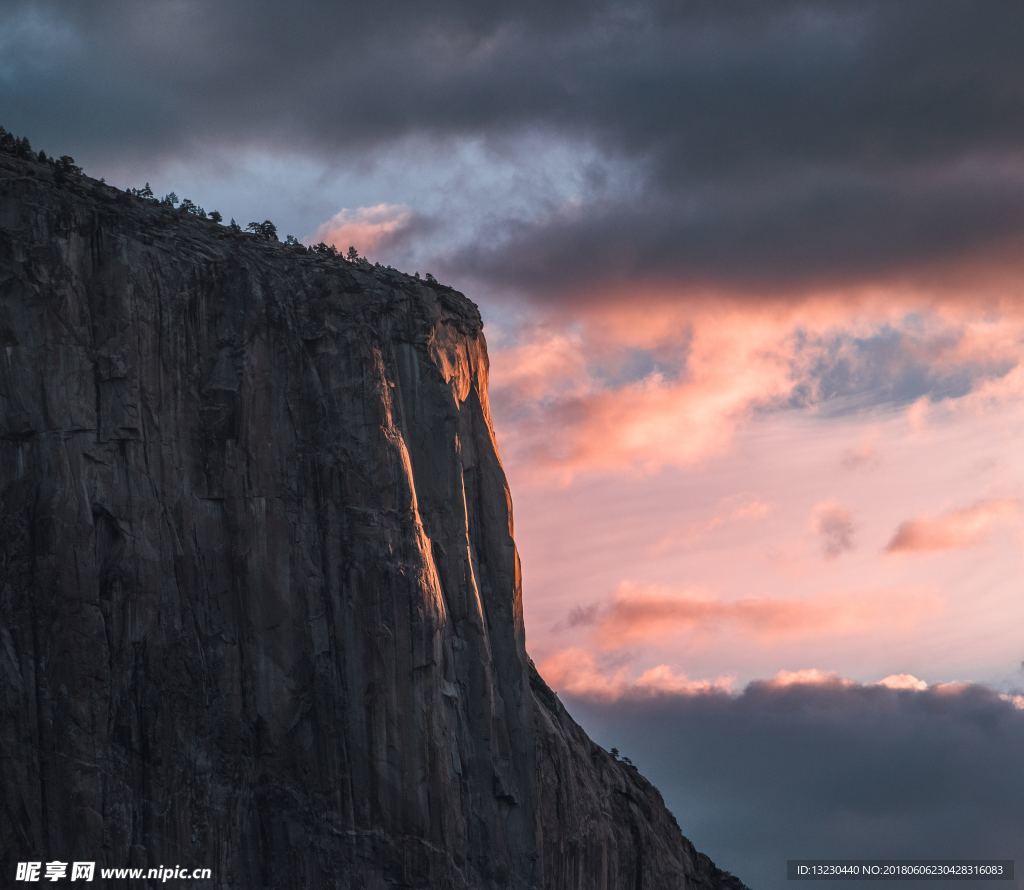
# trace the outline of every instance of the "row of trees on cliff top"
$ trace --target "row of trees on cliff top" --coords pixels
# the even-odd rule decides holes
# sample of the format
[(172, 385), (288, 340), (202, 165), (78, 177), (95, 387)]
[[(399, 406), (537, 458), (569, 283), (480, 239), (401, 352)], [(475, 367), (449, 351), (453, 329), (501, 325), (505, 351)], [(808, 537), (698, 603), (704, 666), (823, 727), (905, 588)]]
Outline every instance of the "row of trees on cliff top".
[(33, 160), (51, 165), (59, 174), (82, 174), (82, 169), (75, 164), (74, 158), (68, 155), (63, 155), (57, 158), (49, 156), (42, 150), (35, 152), (32, 147), (28, 137), (16, 137), (0, 125), (0, 152), (8, 154), (26, 160)]
[[(188, 198), (180, 199), (173, 191), (158, 199), (147, 181), (142, 188), (127, 188), (126, 192), (136, 198), (155, 202), (163, 206), (177, 209), (182, 212), (208, 219), (218, 224), (223, 221), (223, 216), (217, 209), (207, 213), (205, 209)], [(350, 246), (345, 254), (341, 254), (335, 246), (320, 242), (307, 248), (295, 235), (288, 234), (284, 241), (284, 245), (320, 255), (342, 258), (351, 263), (368, 264), (368, 260), (359, 254), (355, 246)], [(260, 239), (270, 241), (280, 241), (277, 228), (270, 219), (261, 221), (252, 221), (244, 227), (244, 231)], [(232, 218), (228, 224), (228, 229), (234, 232), (242, 233), (243, 228)], [(432, 276), (428, 275), (428, 280), (434, 280)]]
[[(153, 201), (168, 207), (220, 223), (223, 219), (222, 214), (216, 210), (207, 213), (204, 209), (187, 198), (181, 199), (173, 192), (157, 199), (148, 181), (141, 189), (129, 188), (127, 192), (137, 198)], [(307, 247), (293, 235), (288, 234), (283, 243), (287, 246), (316, 255), (346, 260), (350, 263), (367, 266), (371, 265), (365, 256), (360, 255), (355, 246), (350, 246), (344, 255), (333, 245), (322, 241)], [(263, 240), (272, 241), (280, 241), (276, 225), (270, 220), (249, 222), (243, 229), (232, 217), (227, 226), (229, 230), (239, 233), (243, 231)], [(430, 273), (426, 273), (425, 279), (428, 284), (438, 284), (437, 279)], [(374, 267), (397, 271), (392, 267), (374, 263)], [(413, 276), (419, 280), (420, 275), (417, 271)]]
[[(65, 155), (55, 158), (48, 156), (42, 151), (35, 152), (26, 137), (16, 137), (0, 125), (0, 152), (26, 160), (33, 160), (51, 165), (57, 176), (83, 175), (82, 169), (71, 156)], [(148, 182), (141, 188), (126, 187), (125, 193), (135, 198), (147, 201), (219, 224), (223, 222), (223, 215), (216, 209), (209, 212), (189, 198), (180, 199), (173, 191), (158, 199)], [(340, 253), (335, 246), (322, 242), (306, 247), (295, 236), (288, 234), (283, 242), (286, 246), (320, 256), (341, 259), (354, 264), (369, 266), (370, 262), (351, 245), (345, 254)], [(243, 230), (256, 238), (268, 241), (279, 241), (277, 227), (271, 220), (249, 222)], [(226, 227), (233, 232), (242, 234), (243, 228), (232, 218)], [(432, 274), (426, 273), (426, 282), (436, 285), (437, 281)], [(375, 267), (396, 271), (392, 267), (374, 263)], [(419, 279), (421, 275), (417, 271), (413, 277)]]

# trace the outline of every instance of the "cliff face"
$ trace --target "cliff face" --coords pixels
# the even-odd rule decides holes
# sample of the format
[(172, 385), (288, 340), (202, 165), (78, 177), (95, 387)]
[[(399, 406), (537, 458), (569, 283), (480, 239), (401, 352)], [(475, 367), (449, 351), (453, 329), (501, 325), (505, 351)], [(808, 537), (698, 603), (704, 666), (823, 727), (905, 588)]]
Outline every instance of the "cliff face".
[(215, 886), (305, 888), (739, 888), (685, 841), (654, 788), (588, 740), (535, 673), (525, 653), (519, 577), (509, 497), (488, 414), (486, 348), (476, 306), (450, 289), (241, 235), (41, 164), (0, 155), (0, 840), (0, 869), (12, 878), (17, 860), (94, 860), (103, 865), (182, 865), (213, 868)]

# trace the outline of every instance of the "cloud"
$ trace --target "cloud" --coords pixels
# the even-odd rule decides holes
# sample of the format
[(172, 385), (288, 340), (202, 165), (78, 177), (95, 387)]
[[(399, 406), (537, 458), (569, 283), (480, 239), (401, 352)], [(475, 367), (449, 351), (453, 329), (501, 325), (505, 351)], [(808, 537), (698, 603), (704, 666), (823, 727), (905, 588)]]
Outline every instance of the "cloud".
[(321, 224), (309, 239), (309, 243), (324, 242), (334, 246), (344, 253), (352, 245), (363, 255), (374, 255), (393, 247), (410, 238), (430, 224), (408, 207), (403, 205), (381, 203), (370, 207), (343, 208), (329, 220)]
[(55, 152), (70, 151), (89, 164), (145, 159), (150, 163), (259, 149), (282, 158), (310, 157), (327, 166), (357, 163), (387, 179), (415, 164), (424, 183), (457, 145), (480, 145), (490, 159), (513, 157), (529, 180), (544, 177), (537, 140), (569, 148), (577, 188), (564, 195), (492, 208), (491, 221), (450, 253), (444, 273), (512, 286), (539, 300), (588, 302), (620, 295), (628, 287), (662, 288), (679, 298), (741, 292), (753, 300), (899, 283), (943, 286), (960, 272), (977, 278), (1015, 280), (1024, 230), (1024, 187), (1018, 164), (1024, 132), (1016, 112), (1024, 67), (1017, 41), (1024, 13), (1016, 4), (990, 4), (980, 11), (957, 2), (860, 3), (684, 4), (645, 0), (625, 11), (614, 3), (484, 3), (444, 0), (426, 7), (388, 0), (363, 11), (321, 0), (305, 4), (301, 15), (272, 2), (172, 0), (141, 6), (126, 1), (10, 0), (0, 14), (0, 34), (10, 34), (0, 66), (0, 101), (9, 125)]
[[(661, 184), (652, 183), (650, 193), (625, 197), (619, 203), (602, 201), (563, 213), (514, 224), (504, 221), (445, 260), (445, 272), (469, 277), (469, 281), (500, 284), (543, 302), (616, 302), (630, 287), (674, 293), (680, 302), (726, 297), (797, 302), (828, 292), (865, 290), (883, 283), (898, 291), (929, 289), (934, 295), (949, 294), (970, 281), (990, 292), (1019, 273), (1018, 252), (1024, 241), (1024, 189), (1013, 181), (994, 186), (991, 194), (983, 180), (973, 176), (944, 184), (914, 185), (906, 170), (875, 183), (863, 180), (828, 187), (815, 180), (788, 183), (761, 204), (755, 194), (710, 195), (685, 201), (683, 194), (657, 194)], [(964, 213), (963, 231), (946, 254), (936, 246), (949, 243), (948, 219)]]
[[(681, 306), (668, 304), (661, 296), (638, 290), (616, 307), (588, 304), (569, 314), (550, 313), (542, 324), (528, 325), (515, 340), (503, 340), (495, 353), (494, 406), (502, 422), (502, 450), (512, 466), (528, 468), (529, 476), (547, 484), (614, 472), (650, 474), (666, 467), (685, 468), (728, 456), (740, 431), (769, 414), (812, 412), (826, 418), (892, 406), (917, 405), (918, 420), (935, 405), (963, 403), (962, 411), (979, 411), (1007, 403), (1024, 392), (1010, 344), (1024, 340), (1024, 320), (1012, 317), (990, 320), (986, 328), (1004, 344), (986, 358), (978, 349), (974, 311), (964, 307), (917, 311), (893, 298), (849, 306), (823, 299), (799, 308), (724, 302)], [(877, 431), (868, 430), (839, 457), (846, 470), (878, 466)], [(845, 539), (833, 537), (840, 553)], [(840, 534), (838, 513), (831, 528)]]
[(898, 674), (891, 674), (878, 681), (878, 685), (891, 689), (905, 689), (919, 691), (923, 691), (928, 688), (928, 684), (924, 681), (910, 674), (904, 673)]
[(676, 591), (659, 587), (641, 587), (623, 583), (610, 603), (593, 616), (593, 621), (600, 644), (607, 648), (616, 648), (639, 642), (698, 630), (710, 632), (729, 624), (751, 634), (770, 636), (805, 633), (827, 621), (826, 609), (822, 605), (790, 600), (745, 599), (726, 601), (700, 591)]
[(852, 681), (844, 679), (834, 672), (826, 671), (815, 668), (806, 668), (795, 670), (780, 670), (770, 679), (761, 683), (774, 688), (784, 688), (792, 686), (835, 686), (847, 686), (852, 685)]
[(846, 508), (834, 502), (827, 502), (816, 505), (812, 513), (813, 530), (819, 536), (823, 555), (829, 559), (833, 559), (853, 549), (855, 545), (854, 539), (856, 528), (851, 512)]
[(626, 697), (645, 697), (663, 694), (689, 695), (732, 690), (736, 678), (726, 676), (710, 679), (692, 679), (664, 664), (653, 666), (631, 680), (627, 667), (620, 665), (609, 671), (602, 668), (591, 652), (578, 648), (568, 648), (555, 653), (540, 663), (539, 670), (552, 687), (567, 694), (599, 699), (616, 700)]
[(689, 589), (678, 590), (658, 585), (638, 585), (625, 582), (608, 602), (574, 606), (562, 628), (592, 628), (596, 643), (604, 650), (613, 650), (636, 644), (679, 639), (688, 634), (709, 635), (728, 631), (751, 640), (769, 641), (778, 639), (843, 635), (875, 629), (883, 624), (891, 629), (912, 623), (936, 607), (934, 598), (911, 593), (897, 595), (893, 593), (819, 596), (813, 600), (751, 597), (735, 599), (723, 599), (701, 590)]
[[(515, 411), (515, 423), (503, 435), (503, 448), (515, 463), (530, 465), (532, 473), (568, 482), (578, 475), (627, 470), (647, 474), (665, 466), (688, 466), (726, 451), (737, 428), (760, 407), (783, 404), (795, 386), (791, 329), (776, 319), (745, 312), (713, 312), (683, 319), (678, 312), (637, 305), (633, 309), (644, 329), (638, 331), (633, 316), (616, 325), (608, 318), (582, 318), (582, 330), (553, 339), (549, 334), (538, 342), (542, 349), (532, 349), (529, 341), (499, 357), (499, 367), (510, 368), (509, 354), (518, 359), (519, 370), (512, 369), (510, 384), (498, 384), (495, 404)], [(652, 366), (634, 375), (617, 373), (627, 356), (643, 356)], [(551, 369), (563, 369), (568, 376), (561, 379), (549, 373)]]
[[(1024, 774), (1018, 766), (1024, 739), (1024, 713), (1008, 698), (981, 686), (929, 687), (890, 678), (877, 685), (838, 680), (818, 671), (827, 682), (753, 682), (737, 695), (714, 691), (609, 697), (561, 693), (571, 712), (602, 745), (619, 747), (660, 788), (684, 831), (703, 850), (753, 886), (769, 890), (785, 890), (785, 859), (823, 857), (874, 858), (1024, 858)], [(750, 801), (769, 801), (770, 818)]]
[(532, 327), (520, 332), (516, 342), (507, 344), (499, 342), (490, 346), (492, 399), (511, 413), (546, 399), (580, 397), (591, 390), (592, 383), (587, 366), (587, 356), (580, 336), (570, 330), (547, 327)]
[(915, 518), (901, 523), (886, 547), (888, 553), (901, 553), (963, 549), (981, 544), (999, 525), (1019, 520), (1021, 513), (1021, 501), (1015, 498), (983, 500), (969, 506), (948, 511), (935, 516)]

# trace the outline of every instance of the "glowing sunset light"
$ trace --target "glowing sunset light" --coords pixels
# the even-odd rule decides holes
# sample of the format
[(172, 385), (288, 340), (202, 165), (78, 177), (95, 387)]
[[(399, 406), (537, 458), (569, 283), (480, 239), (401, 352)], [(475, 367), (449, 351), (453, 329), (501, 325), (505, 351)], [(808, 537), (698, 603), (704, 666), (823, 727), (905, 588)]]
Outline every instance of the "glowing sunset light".
[[(617, 310), (629, 347), (615, 345), (604, 306), (575, 314), (572, 332), (547, 321), (548, 360), (570, 370), (571, 389), (560, 392), (542, 375), (510, 376), (507, 389), (499, 381), (511, 345), (498, 348), (494, 364), (496, 419), (517, 501), (521, 548), (527, 589), (558, 592), (526, 599), (532, 644), (542, 655), (571, 645), (636, 654), (640, 646), (687, 676), (735, 674), (747, 680), (774, 675), (797, 640), (830, 670), (864, 681), (904, 673), (907, 657), (917, 670), (979, 679), (1003, 674), (1019, 648), (1008, 628), (994, 630), (974, 604), (1024, 617), (1012, 580), (1020, 570), (1021, 550), (1016, 545), (1024, 463), (999, 445), (1024, 433), (1024, 387), (1014, 349), (1024, 358), (1024, 322), (1016, 312), (989, 307), (982, 318), (964, 301), (924, 301), (915, 296), (903, 305), (894, 300), (806, 303), (807, 314), (737, 305), (717, 319), (698, 305), (673, 309), (634, 338), (628, 309)], [(943, 567), (893, 558), (914, 552), (945, 554)], [(603, 372), (630, 354), (634, 376)], [(888, 661), (881, 639), (898, 640), (903, 659)], [(729, 658), (715, 658), (707, 640), (733, 643)]]

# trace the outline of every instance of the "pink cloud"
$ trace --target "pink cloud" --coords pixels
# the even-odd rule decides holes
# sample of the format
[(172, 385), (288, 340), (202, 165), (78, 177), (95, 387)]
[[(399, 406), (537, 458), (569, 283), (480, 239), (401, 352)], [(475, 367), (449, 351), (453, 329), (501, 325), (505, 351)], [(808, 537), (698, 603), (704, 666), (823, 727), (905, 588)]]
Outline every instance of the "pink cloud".
[(685, 674), (674, 671), (669, 665), (661, 664), (643, 671), (633, 684), (633, 691), (641, 693), (647, 692), (657, 694), (662, 693), (691, 695), (715, 692), (729, 692), (735, 684), (735, 678), (730, 675), (725, 675), (712, 679), (692, 679)]
[(850, 686), (854, 685), (853, 681), (843, 678), (837, 673), (814, 668), (806, 668), (795, 670), (780, 670), (772, 678), (758, 682), (763, 685), (778, 688), (812, 685), (817, 686)]
[(620, 668), (610, 673), (599, 669), (592, 653), (582, 648), (568, 648), (557, 652), (540, 662), (538, 669), (541, 674), (552, 687), (562, 692), (575, 695), (600, 698), (618, 698), (628, 686), (625, 668)]
[(975, 546), (985, 540), (998, 525), (1018, 520), (1021, 514), (1021, 503), (1019, 499), (1004, 498), (984, 500), (963, 508), (956, 509), (931, 517), (920, 517), (903, 522), (897, 529), (886, 548), (889, 553), (953, 550)]
[[(847, 302), (832, 294), (794, 306), (770, 302), (761, 305), (728, 299), (681, 302), (667, 293), (623, 294), (618, 303), (583, 304), (564, 317), (553, 309), (536, 331), (495, 352), (495, 401), (519, 413), (503, 428), (503, 445), (512, 466), (546, 483), (555, 480), (567, 484), (585, 474), (652, 473), (666, 467), (683, 468), (727, 455), (738, 433), (766, 410), (812, 408), (830, 397), (820, 378), (823, 361), (848, 366), (851, 374), (871, 372), (854, 342), (865, 342), (881, 332), (900, 332), (900, 352), (894, 368), (927, 366), (939, 379), (968, 372), (973, 385), (969, 393), (946, 397), (950, 402), (988, 404), (1024, 395), (1024, 369), (1014, 369), (1024, 335), (1024, 322), (1016, 313), (980, 321), (965, 306), (930, 302), (919, 294), (873, 293)], [(869, 430), (841, 459), (848, 469), (876, 464), (879, 452)], [(639, 376), (622, 372), (639, 351), (655, 365)], [(929, 404), (926, 396), (908, 416), (920, 428)], [(993, 336), (994, 349), (986, 353), (983, 342)]]
[(574, 393), (578, 395), (590, 388), (586, 356), (579, 337), (571, 333), (544, 328), (533, 331), (531, 335), (512, 345), (492, 344), (490, 350), (492, 393), (493, 400), (512, 409), (560, 394)]
[(1007, 702), (1016, 710), (1024, 710), (1024, 695), (1015, 693), (1003, 693), (999, 695), (1001, 699)]
[(675, 639), (686, 633), (699, 632), (706, 635), (727, 628), (753, 639), (768, 641), (790, 638), (842, 635), (913, 623), (936, 606), (935, 598), (913, 594), (874, 596), (864, 594), (821, 597), (811, 601), (779, 598), (748, 598), (725, 600), (699, 590), (675, 590), (661, 586), (641, 586), (623, 583), (609, 603), (574, 609), (569, 622), (570, 627), (592, 627), (596, 644), (604, 650), (619, 649), (629, 645)]
[[(649, 698), (661, 695), (683, 696), (718, 695), (736, 696), (740, 693), (733, 675), (725, 675), (709, 679), (693, 679), (665, 664), (650, 667), (634, 677), (628, 668), (620, 666), (604, 670), (587, 650), (570, 648), (557, 652), (537, 666), (547, 683), (561, 693), (580, 697), (606, 701)], [(971, 688), (971, 684), (955, 681), (930, 684), (911, 674), (894, 674), (873, 682), (862, 682), (845, 677), (836, 671), (813, 668), (781, 669), (769, 678), (750, 681), (746, 688), (786, 689), (792, 687), (838, 687), (846, 689), (880, 687), (907, 693), (928, 693), (945, 696), (959, 695)], [(1003, 692), (999, 697), (1017, 709), (1024, 710), (1024, 695)]]
[(887, 675), (876, 683), (889, 689), (923, 691), (928, 688), (928, 684), (924, 681), (911, 674), (905, 673)]
[(985, 366), (1002, 365), (1016, 365), (1021, 357), (1021, 349), (1024, 344), (1024, 321), (1017, 306), (1004, 305), (1001, 313), (978, 314), (974, 307), (967, 307), (957, 304), (947, 304), (935, 308), (936, 317), (944, 323), (950, 333), (944, 339), (933, 338), (926, 342), (922, 357), (930, 363), (943, 363), (949, 366), (969, 364)]
[(610, 671), (602, 670), (591, 653), (584, 649), (570, 648), (557, 652), (540, 663), (538, 670), (552, 687), (563, 693), (585, 697), (609, 700), (615, 700), (627, 697), (650, 697), (662, 694), (691, 695), (731, 691), (735, 682), (735, 677), (723, 676), (712, 679), (692, 679), (664, 664), (658, 665), (644, 671), (638, 677), (630, 678), (627, 668), (619, 667)]
[(1024, 401), (1024, 364), (1019, 364), (1004, 375), (985, 380), (967, 395), (953, 403), (952, 410), (958, 411), (962, 414), (976, 414), (1003, 409), (1008, 403)]
[(329, 220), (320, 225), (310, 240), (314, 242), (321, 241), (333, 245), (344, 253), (352, 245), (363, 255), (371, 254), (391, 246), (407, 232), (416, 220), (416, 214), (408, 207), (404, 205), (381, 203), (373, 206), (354, 208), (343, 208)]
[[(609, 382), (604, 374), (622, 355), (631, 338), (627, 337), (616, 347), (588, 323), (582, 335), (541, 351), (543, 362), (529, 349), (511, 357), (520, 358), (524, 370), (511, 373), (512, 388), (542, 395), (528, 417), (516, 419), (503, 437), (514, 464), (567, 483), (579, 474), (598, 472), (653, 472), (665, 466), (684, 467), (725, 451), (738, 427), (757, 407), (780, 402), (793, 391), (792, 342), (776, 322), (737, 314), (688, 325), (681, 334), (679, 313), (672, 311), (676, 331), (682, 338), (672, 347), (652, 330), (640, 338), (660, 356), (660, 366), (638, 378)], [(570, 369), (578, 385), (559, 393), (557, 383), (539, 386), (534, 370), (555, 364)], [(564, 350), (577, 349), (580, 358), (570, 359)], [(587, 374), (579, 375), (582, 362)], [(655, 306), (647, 315), (659, 314)]]
[[(1019, 356), (1022, 313), (987, 304), (985, 310), (889, 294), (844, 304), (839, 300), (804, 301), (801, 312), (777, 306), (690, 301), (685, 307), (624, 291), (617, 305), (576, 304), (571, 315), (550, 312), (511, 342), (497, 337), (492, 368), (499, 439), (516, 498), (531, 646), (540, 658), (567, 645), (582, 645), (601, 655), (637, 652), (700, 676), (769, 676), (798, 650), (851, 676), (870, 666), (871, 677), (898, 676), (905, 664), (942, 666), (980, 676), (1006, 654), (988, 646), (936, 655), (928, 640), (969, 627), (971, 639), (1005, 638), (1006, 632), (952, 598), (943, 605), (926, 591), (972, 588), (971, 555), (897, 563), (880, 552), (902, 519), (930, 519), (923, 508), (939, 489), (957, 506), (1020, 476), (1022, 464), (1006, 445), (1024, 425), (1024, 365), (1004, 371)], [(1008, 515), (955, 540), (994, 538), (986, 584), (1004, 614), (1014, 614), (1011, 587), (1019, 556), (998, 523), (1013, 521)], [(829, 396), (860, 376), (879, 387), (861, 401)], [(871, 365), (875, 352), (858, 353), (859, 343), (880, 344), (878, 355), (892, 374)], [(824, 494), (834, 498), (809, 516), (808, 507)], [(691, 661), (677, 664), (673, 653), (684, 645)], [(644, 583), (616, 589), (623, 577)], [(922, 524), (910, 526), (919, 547)], [(878, 634), (900, 646), (878, 646)], [(983, 468), (999, 460), (999, 474)]]

